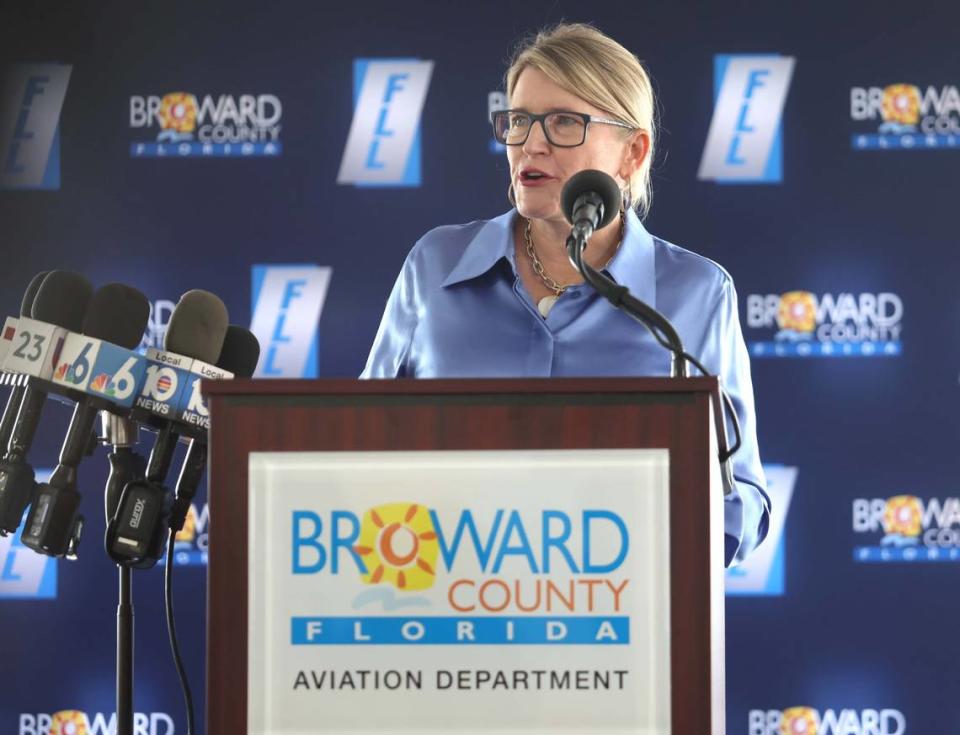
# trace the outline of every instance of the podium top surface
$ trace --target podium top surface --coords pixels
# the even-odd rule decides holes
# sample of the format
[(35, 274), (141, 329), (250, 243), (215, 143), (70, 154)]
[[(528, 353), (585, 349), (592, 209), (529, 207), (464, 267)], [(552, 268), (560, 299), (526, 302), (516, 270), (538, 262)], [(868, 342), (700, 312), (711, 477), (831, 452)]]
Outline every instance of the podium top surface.
[(202, 391), (206, 396), (280, 396), (303, 395), (315, 396), (334, 395), (453, 395), (465, 393), (490, 395), (524, 393), (533, 394), (660, 393), (714, 393), (718, 386), (717, 377), (671, 378), (596, 377), (592, 378), (487, 378), (465, 379), (420, 379), (408, 378), (368, 380), (350, 379), (255, 379), (203, 380)]

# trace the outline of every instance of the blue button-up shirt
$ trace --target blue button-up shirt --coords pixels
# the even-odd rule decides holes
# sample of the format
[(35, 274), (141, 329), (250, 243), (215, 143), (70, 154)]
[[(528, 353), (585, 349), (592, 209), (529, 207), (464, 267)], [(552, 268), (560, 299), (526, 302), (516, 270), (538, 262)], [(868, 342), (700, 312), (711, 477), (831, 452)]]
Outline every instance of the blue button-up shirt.
[[(512, 223), (517, 213), (513, 210), (492, 220), (435, 228), (418, 241), (410, 252), (393, 289), (362, 378), (547, 377), (654, 376), (669, 375), (669, 356), (636, 321), (612, 307), (586, 284), (568, 287), (544, 320), (517, 276)], [(738, 413), (743, 442), (733, 461), (737, 490), (725, 498), (726, 563), (745, 557), (766, 535), (770, 507), (756, 439), (756, 424), (749, 361), (738, 318), (737, 298), (730, 274), (710, 260), (650, 235), (632, 211), (628, 212), (624, 240), (605, 270), (634, 295), (664, 314), (676, 328), (688, 353), (695, 355), (709, 372), (719, 376)]]

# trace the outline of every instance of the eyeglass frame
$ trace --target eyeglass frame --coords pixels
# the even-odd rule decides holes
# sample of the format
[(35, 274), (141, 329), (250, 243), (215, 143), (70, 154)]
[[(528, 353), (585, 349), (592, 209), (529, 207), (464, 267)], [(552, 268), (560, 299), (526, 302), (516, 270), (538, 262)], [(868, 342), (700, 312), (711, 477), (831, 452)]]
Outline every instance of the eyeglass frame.
[[(508, 146), (524, 145), (527, 141), (535, 123), (539, 121), (547, 142), (555, 147), (568, 148), (578, 147), (586, 143), (587, 129), (591, 123), (609, 124), (631, 130), (639, 129), (620, 121), (567, 110), (555, 110), (537, 115), (521, 109), (494, 110), (490, 116), (490, 121), (493, 128), (494, 136), (498, 143)], [(582, 119), (584, 123), (583, 139), (578, 144), (565, 144), (555, 143), (551, 138), (545, 124), (545, 119), (549, 116), (557, 114), (570, 115)], [(522, 141), (511, 143), (500, 141), (497, 136), (496, 117), (507, 113), (518, 113), (528, 116), (530, 123), (526, 135)]]

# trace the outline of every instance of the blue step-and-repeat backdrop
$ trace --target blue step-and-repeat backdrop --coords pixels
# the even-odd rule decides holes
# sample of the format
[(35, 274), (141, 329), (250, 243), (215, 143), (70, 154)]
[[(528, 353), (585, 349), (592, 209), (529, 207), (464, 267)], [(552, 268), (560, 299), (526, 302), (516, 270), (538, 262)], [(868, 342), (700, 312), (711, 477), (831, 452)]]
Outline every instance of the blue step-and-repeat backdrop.
[[(943, 735), (960, 731), (960, 488), (958, 178), (960, 167), (960, 5), (943, 3), (619, 3), (589, 9), (568, 0), (463, 4), (438, 2), (256, 3), (245, 0), (228, 4), (10, 3), (0, 10), (0, 244), (0, 312), (14, 315), (32, 274), (51, 267), (82, 271), (96, 284), (119, 280), (144, 290), (154, 306), (145, 344), (160, 345), (174, 302), (188, 288), (208, 288), (224, 298), (233, 322), (252, 325), (263, 343), (262, 376), (357, 376), (363, 365), (388, 293), (409, 247), (435, 225), (492, 217), (508, 209), (506, 156), (491, 139), (488, 112), (504, 103), (502, 77), (511, 50), (521, 35), (562, 19), (593, 22), (643, 58), (657, 84), (662, 122), (650, 231), (722, 263), (734, 276), (753, 364), (761, 446), (775, 508), (770, 538), (744, 566), (727, 572), (727, 732), (743, 735)], [(0, 543), (0, 735), (112, 731), (116, 573), (101, 547), (106, 456), (101, 449), (80, 468), (87, 526), (77, 562), (40, 558), (9, 537)], [(137, 734), (181, 735), (186, 725), (162, 615), (162, 568), (135, 574)], [(177, 543), (176, 588), (179, 629), (192, 684), (202, 704), (208, 510), (202, 492)], [(69, 418), (68, 406), (48, 406), (30, 460), (37, 468), (52, 468)], [(428, 76), (423, 89), (364, 90), (398, 63)], [(772, 62), (789, 69), (786, 82), (755, 95)], [(381, 158), (378, 143), (390, 133), (405, 141), (406, 149)], [(403, 131), (392, 122), (399, 111), (421, 110)], [(355, 106), (364, 91), (383, 101), (376, 110)], [(365, 153), (348, 157), (348, 139)]]

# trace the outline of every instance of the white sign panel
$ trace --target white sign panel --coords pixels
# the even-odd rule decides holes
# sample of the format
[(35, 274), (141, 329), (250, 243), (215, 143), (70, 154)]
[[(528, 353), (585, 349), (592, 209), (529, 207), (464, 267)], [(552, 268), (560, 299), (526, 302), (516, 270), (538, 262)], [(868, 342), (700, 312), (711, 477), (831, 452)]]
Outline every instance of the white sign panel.
[(666, 450), (580, 450), (572, 451), (292, 453), (250, 454), (248, 714), (249, 732), (297, 735), (319, 732), (379, 735), (433, 729), (447, 733), (525, 734), (538, 727), (550, 732), (664, 735), (670, 732), (669, 541), (668, 455)]

